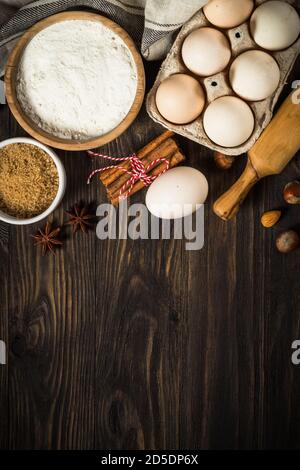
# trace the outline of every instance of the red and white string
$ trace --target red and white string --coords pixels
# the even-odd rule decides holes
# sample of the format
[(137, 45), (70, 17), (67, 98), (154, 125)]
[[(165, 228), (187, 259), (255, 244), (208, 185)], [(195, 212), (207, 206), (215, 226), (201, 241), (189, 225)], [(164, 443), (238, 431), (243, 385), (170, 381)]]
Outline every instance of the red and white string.
[[(117, 169), (126, 173), (131, 177), (123, 184), (119, 191), (119, 199), (127, 198), (130, 194), (136, 181), (142, 181), (145, 186), (149, 186), (159, 176), (166, 172), (169, 168), (170, 164), (168, 159), (160, 157), (145, 166), (139, 157), (134, 153), (126, 157), (120, 157), (118, 158), (103, 154), (91, 151), (88, 151), (88, 154), (94, 157), (100, 157), (104, 159), (116, 162), (124, 162), (129, 161), (131, 166), (130, 170), (120, 165), (112, 165), (94, 170), (88, 177), (87, 184), (90, 184), (92, 178), (97, 174), (110, 169)], [(148, 175), (148, 172), (159, 163), (165, 163), (165, 166), (159, 174), (155, 175)]]

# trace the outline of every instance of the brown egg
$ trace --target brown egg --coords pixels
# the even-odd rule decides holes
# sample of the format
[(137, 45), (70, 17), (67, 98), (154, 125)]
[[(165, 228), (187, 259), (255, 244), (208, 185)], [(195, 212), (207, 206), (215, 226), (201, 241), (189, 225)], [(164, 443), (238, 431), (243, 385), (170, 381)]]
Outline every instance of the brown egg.
[(210, 0), (207, 5), (205, 5), (203, 10), (206, 17), (212, 24), (218, 27), (223, 28), (232, 28), (237, 26), (241, 24), (246, 21), (249, 17), (254, 7), (254, 0)]
[(205, 104), (205, 96), (201, 84), (194, 78), (185, 74), (175, 74), (161, 82), (156, 93), (156, 104), (159, 112), (166, 120), (176, 124), (186, 124), (196, 119), (201, 113)]

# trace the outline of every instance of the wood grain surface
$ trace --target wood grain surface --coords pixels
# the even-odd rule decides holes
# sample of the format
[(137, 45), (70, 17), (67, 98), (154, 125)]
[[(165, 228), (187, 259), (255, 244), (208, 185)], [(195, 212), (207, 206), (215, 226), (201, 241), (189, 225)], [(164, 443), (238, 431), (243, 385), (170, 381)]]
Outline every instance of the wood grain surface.
[[(300, 176), (300, 154), (289, 164), (284, 173), (259, 182), (246, 200), (236, 220), (226, 223), (213, 214), (212, 202), (237, 179), (245, 164), (245, 157), (238, 158), (230, 171), (222, 172), (216, 168), (210, 151), (186, 139), (178, 138), (190, 166), (203, 170), (209, 179), (210, 193), (205, 212), (205, 247), (200, 251), (185, 251), (185, 241), (169, 240), (98, 240), (94, 233), (71, 236), (67, 232), (63, 249), (54, 257), (44, 257), (34, 248), (30, 236), (38, 227), (0, 228), (0, 337), (8, 344), (8, 365), (0, 367), (0, 448), (5, 449), (217, 449), (300, 448), (300, 367), (291, 363), (291, 343), (300, 337), (300, 251), (287, 255), (278, 254), (274, 246), (277, 233), (284, 228), (299, 227), (300, 206), (287, 207), (282, 199), (282, 189), (287, 182)], [(96, 180), (87, 188), (85, 178), (98, 164), (84, 153), (61, 153), (68, 175), (68, 191), (61, 207), (54, 213), (53, 222), (62, 224), (64, 210), (80, 199), (95, 204), (105, 201), (105, 190)], [(141, 147), (163, 130), (152, 122), (142, 108), (137, 120), (124, 134), (103, 149), (112, 154), (126, 154)], [(0, 138), (25, 135), (5, 106), (0, 108)], [(273, 208), (284, 208), (284, 216), (275, 229), (265, 230), (260, 225), (260, 213)], [(160, 64), (146, 64), (150, 87)], [(300, 75), (299, 62), (284, 91), (282, 99), (289, 93), (292, 81)], [(133, 196), (132, 201), (144, 201), (144, 191)]]
[(224, 220), (228, 220), (235, 216), (248, 193), (256, 182), (260, 179), (267, 176), (281, 173), (289, 161), (293, 158), (300, 148), (300, 107), (296, 101), (295, 104), (293, 98), (295, 91), (294, 88), (291, 93), (285, 100), (270, 123), (253, 146), (248, 153), (248, 160), (244, 171), (240, 177), (214, 204), (213, 208), (215, 213)]

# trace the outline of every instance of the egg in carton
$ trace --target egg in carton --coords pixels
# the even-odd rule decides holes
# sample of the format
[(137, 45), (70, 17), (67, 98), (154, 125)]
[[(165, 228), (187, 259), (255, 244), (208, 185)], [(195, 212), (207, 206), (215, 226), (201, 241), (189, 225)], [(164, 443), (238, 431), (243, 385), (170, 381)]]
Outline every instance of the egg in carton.
[[(300, 38), (293, 44), (285, 50), (276, 51), (266, 50), (257, 45), (252, 38), (249, 30), (250, 17), (245, 23), (230, 29), (224, 29), (218, 28), (210, 23), (201, 9), (183, 27), (179, 33), (170, 51), (161, 67), (154, 84), (147, 97), (146, 105), (148, 113), (152, 119), (169, 129), (211, 149), (230, 155), (239, 155), (247, 151), (251, 148), (271, 119), (275, 105), (298, 55), (300, 48)], [(254, 129), (250, 137), (241, 145), (233, 147), (224, 147), (217, 144), (208, 138), (203, 125), (203, 117), (208, 105), (218, 98), (225, 96), (237, 96), (230, 85), (229, 72), (231, 64), (239, 55), (249, 50), (261, 50), (272, 56), (278, 64), (280, 71), (279, 83), (274, 93), (263, 101), (245, 101), (250, 107), (254, 116)], [(206, 104), (200, 116), (190, 123), (182, 125), (174, 124), (164, 118), (158, 110), (156, 103), (156, 91), (163, 80), (177, 73), (183, 73), (194, 77), (202, 86), (206, 94)], [(202, 27), (209, 27), (220, 31), (227, 36), (231, 46), (231, 60), (225, 70), (209, 77), (202, 77), (191, 72), (184, 64), (181, 53), (184, 40), (193, 31)], [(285, 0), (285, 3), (289, 3), (300, 13), (295, 0)], [(253, 11), (260, 5), (269, 0), (256, 0)]]

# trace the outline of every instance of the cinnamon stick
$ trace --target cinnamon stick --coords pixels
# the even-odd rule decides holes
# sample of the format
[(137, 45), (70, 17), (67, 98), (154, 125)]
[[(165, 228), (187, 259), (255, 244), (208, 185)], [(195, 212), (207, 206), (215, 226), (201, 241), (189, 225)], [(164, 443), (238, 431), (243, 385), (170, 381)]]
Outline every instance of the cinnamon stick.
[[(173, 131), (166, 131), (155, 138), (140, 150), (138, 151), (137, 156), (142, 159), (159, 147), (161, 144), (174, 135)], [(118, 178), (120, 172), (116, 169), (113, 168), (106, 171), (101, 174), (100, 177), (101, 181), (106, 187)], [(130, 162), (122, 162), (122, 166), (127, 169), (130, 169)]]
[[(155, 160), (159, 158), (169, 158), (179, 149), (176, 143), (173, 139), (169, 138), (155, 149), (145, 155), (142, 159), (142, 161), (145, 167), (151, 163)], [(117, 170), (117, 174), (113, 175), (115, 179), (110, 183), (107, 179), (104, 183), (100, 175), (101, 180), (105, 185), (108, 189), (110, 193), (118, 192), (123, 185), (128, 181), (129, 177), (127, 173)], [(130, 163), (125, 162), (129, 164), (126, 166), (122, 164), (122, 167), (130, 169)], [(140, 156), (139, 152), (136, 156)]]
[[(170, 131), (166, 131), (141, 149), (136, 155), (140, 158), (144, 165), (146, 167), (157, 159), (162, 158), (169, 161), (169, 168), (174, 167), (186, 159), (181, 152), (176, 142), (172, 137), (174, 134)], [(120, 191), (124, 184), (130, 180), (131, 176), (117, 168), (112, 168), (100, 173), (100, 179), (106, 188), (108, 197), (112, 203), (116, 206), (119, 202)], [(162, 173), (165, 168), (166, 163), (163, 161), (158, 161), (147, 174), (153, 176), (157, 176)], [(129, 194), (133, 194), (145, 187), (143, 181), (137, 180)], [(118, 165), (130, 171), (131, 167), (130, 161), (123, 162)]]
[[(175, 154), (172, 155), (169, 161), (170, 161), (169, 168), (172, 168), (176, 166), (185, 160), (185, 156), (178, 150)], [(162, 162), (152, 170), (148, 174), (152, 176), (156, 176), (160, 174), (164, 170), (165, 164), (166, 163)], [(137, 181), (134, 185), (130, 193), (130, 196), (134, 194), (145, 187), (142, 181)], [(108, 192), (109, 199), (110, 199), (112, 204), (114, 205), (118, 205), (119, 203), (119, 196), (118, 192), (112, 195)]]

